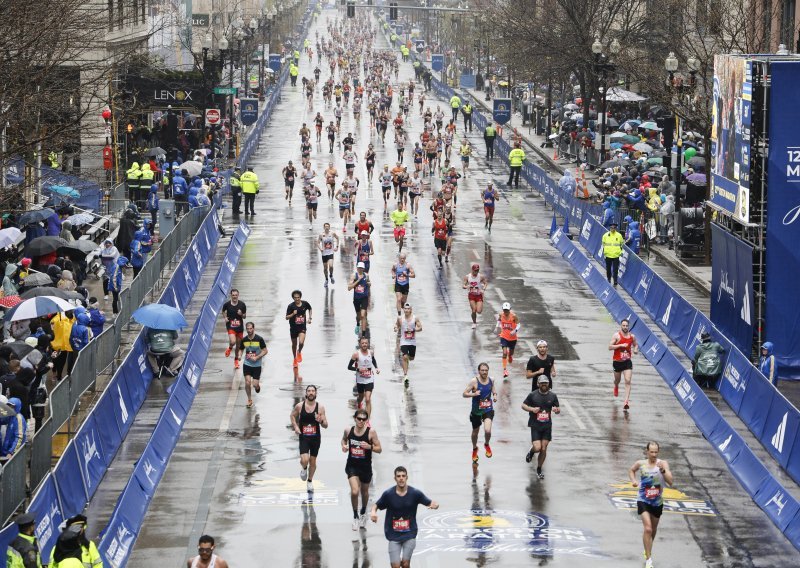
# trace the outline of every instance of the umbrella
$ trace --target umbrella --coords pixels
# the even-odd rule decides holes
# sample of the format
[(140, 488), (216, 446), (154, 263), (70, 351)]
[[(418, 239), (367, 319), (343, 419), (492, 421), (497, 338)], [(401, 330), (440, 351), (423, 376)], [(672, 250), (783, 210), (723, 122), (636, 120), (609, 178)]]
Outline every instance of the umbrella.
[(15, 245), (19, 240), (22, 234), (20, 230), (14, 227), (4, 229), (0, 230), (0, 248), (5, 248), (9, 246)]
[(552, 134), (548, 136), (548, 139), (552, 140), (556, 139), (560, 137), (560, 134)]
[(580, 108), (577, 104), (571, 103), (564, 105), (565, 110), (566, 109), (571, 110), (576, 110)]
[(611, 133), (610, 138), (613, 140), (625, 138), (627, 135), (623, 132), (618, 132)]
[(616, 167), (627, 167), (631, 165), (631, 161), (624, 158), (609, 160), (600, 164), (599, 169), (612, 169)]
[(622, 148), (622, 144), (617, 142), (613, 142), (610, 144), (610, 148), (613, 150), (620, 149)]
[(52, 208), (44, 208), (38, 210), (28, 211), (21, 216), (19, 220), (19, 225), (24, 226), (29, 224), (44, 221), (56, 213)]
[(658, 130), (658, 131), (662, 130), (662, 129), (658, 127), (656, 123), (652, 121), (650, 121), (639, 124), (638, 128), (648, 130)]
[(23, 298), (17, 295), (11, 295), (0, 298), (0, 307), (7, 308), (11, 308), (17, 305), (23, 301)]
[(37, 273), (32, 273), (23, 280), (23, 285), (28, 288), (39, 286), (52, 286), (53, 282), (49, 275), (39, 272), (35, 272)]
[(30, 289), (21, 294), (21, 299), (24, 300), (42, 296), (50, 296), (60, 298), (66, 300), (70, 300), (74, 299), (83, 300), (84, 298), (81, 294), (75, 291), (68, 291), (48, 286), (41, 287)]
[(4, 345), (8, 346), (17, 357), (19, 359), (23, 358), (34, 349), (34, 348), (29, 345), (23, 341), (13, 341)]
[(635, 144), (640, 142), (640, 138), (638, 136), (632, 135), (627, 135), (627, 134), (618, 140), (622, 141), (620, 142), (631, 144)]
[(696, 170), (705, 170), (705, 157), (695, 156), (686, 162), (686, 165)]
[(269, 68), (265, 68), (264, 71), (266, 73), (273, 74), (276, 72), (273, 69)]
[(619, 126), (619, 122), (614, 118), (613, 117), (610, 117), (606, 118), (605, 123), (606, 127), (613, 128), (615, 128)]
[(72, 198), (78, 198), (82, 195), (78, 191), (73, 188), (68, 186), (55, 185), (51, 185), (45, 189), (47, 189), (52, 193), (62, 196)]
[(189, 176), (196, 176), (200, 174), (203, 167), (203, 163), (196, 161), (193, 160), (182, 163), (180, 166), (180, 170), (186, 170)]
[(70, 242), (66, 245), (62, 246), (57, 249), (58, 254), (65, 254), (71, 257), (84, 258), (84, 257), (97, 249), (97, 244), (89, 240), (79, 240)]
[(48, 314), (59, 312), (64, 312), (74, 310), (75, 306), (60, 298), (53, 296), (40, 296), (25, 301), (17, 306), (13, 314), (10, 319), (14, 321), (38, 318)]
[(652, 165), (662, 165), (663, 163), (662, 157), (657, 157), (653, 156), (655, 157), (651, 157), (647, 160), (647, 164)]
[(132, 316), (134, 320), (143, 325), (152, 329), (177, 330), (187, 326), (188, 324), (182, 313), (177, 309), (171, 306), (163, 304), (147, 304), (137, 309)]
[(164, 155), (165, 157), (166, 153), (167, 152), (160, 147), (154, 147), (145, 152), (144, 157), (154, 157)]
[(702, 173), (694, 173), (686, 177), (687, 182), (689, 182), (695, 185), (701, 186), (706, 184), (707, 180), (706, 174)]
[(652, 152), (653, 148), (653, 147), (648, 144), (641, 142), (634, 145), (633, 149), (640, 152), (647, 153)]
[(85, 212), (69, 216), (65, 219), (74, 227), (79, 227), (83, 225), (90, 224), (94, 222), (94, 215), (90, 213), (85, 213)]
[(54, 252), (60, 247), (68, 244), (67, 241), (59, 237), (53, 236), (42, 236), (33, 239), (25, 248), (25, 256), (33, 258), (45, 255)]
[(629, 119), (620, 125), (619, 130), (623, 131), (627, 129), (632, 129), (636, 128), (640, 123), (641, 125), (641, 121), (634, 119)]

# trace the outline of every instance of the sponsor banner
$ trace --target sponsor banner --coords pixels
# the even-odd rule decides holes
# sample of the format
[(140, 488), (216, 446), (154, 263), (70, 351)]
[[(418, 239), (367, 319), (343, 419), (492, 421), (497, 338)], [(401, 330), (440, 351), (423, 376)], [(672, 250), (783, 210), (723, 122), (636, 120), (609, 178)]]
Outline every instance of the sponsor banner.
[(60, 507), (65, 519), (81, 512), (88, 501), (83, 477), (84, 471), (78, 455), (77, 446), (73, 439), (65, 448), (53, 472), (53, 480), (62, 498)]
[(741, 417), (741, 407), (751, 378), (759, 374), (744, 355), (736, 349), (729, 349), (723, 368), (723, 372), (719, 384), (718, 389), (725, 400), (734, 411)]
[(761, 438), (764, 432), (764, 428), (767, 416), (767, 411), (771, 406), (773, 397), (777, 394), (776, 389), (768, 382), (764, 376), (756, 372), (750, 374), (746, 383), (746, 396), (743, 396), (739, 412), (739, 416), (757, 438)]
[(796, 276), (800, 268), (800, 173), (800, 143), (796, 135), (800, 128), (800, 107), (796, 103), (796, 96), (800, 82), (800, 65), (796, 62), (782, 61), (769, 64), (772, 77), (770, 92), (769, 147), (768, 173), (769, 187), (767, 236), (766, 267), (766, 294), (768, 298), (765, 322), (766, 338), (774, 344), (779, 376), (783, 379), (800, 379), (800, 313), (795, 292), (797, 287)]
[[(105, 456), (95, 420), (94, 413), (90, 413), (87, 417), (73, 441), (76, 447), (89, 501), (92, 498), (110, 462)], [(68, 512), (65, 505), (65, 513)]]
[(431, 70), (438, 72), (442, 71), (444, 64), (444, 54), (432, 54), (431, 59)]
[(245, 126), (249, 126), (253, 124), (257, 121), (259, 108), (257, 98), (242, 98), (240, 101), (240, 117), (242, 122)]
[(496, 99), (493, 100), (493, 118), (496, 123), (503, 125), (507, 123), (511, 118), (512, 108), (511, 99)]
[(60, 533), (59, 527), (65, 519), (60, 507), (58, 494), (53, 476), (48, 473), (26, 511), (34, 515), (36, 522), (35, 533), (42, 559), (50, 560), (53, 547)]
[(711, 322), (744, 353), (749, 353), (752, 345), (754, 313), (753, 280), (752, 260), (753, 256), (753, 247), (712, 223), (712, 261)]
[[(799, 421), (797, 412), (793, 405), (779, 392), (774, 395), (765, 420), (764, 427), (761, 437), (761, 441), (764, 446), (782, 467), (786, 468), (791, 454), (792, 444), (797, 434)], [(800, 460), (800, 456), (793, 456), (796, 460)]]

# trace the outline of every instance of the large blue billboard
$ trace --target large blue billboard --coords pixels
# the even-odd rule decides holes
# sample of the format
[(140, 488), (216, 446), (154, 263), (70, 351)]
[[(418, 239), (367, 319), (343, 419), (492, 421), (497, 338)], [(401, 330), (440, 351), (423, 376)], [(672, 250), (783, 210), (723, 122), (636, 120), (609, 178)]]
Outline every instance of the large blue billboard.
[(768, 210), (766, 261), (766, 340), (773, 342), (781, 379), (800, 379), (800, 305), (797, 300), (797, 275), (800, 271), (800, 141), (796, 135), (800, 130), (800, 107), (797, 103), (797, 94), (800, 90), (800, 62), (788, 61), (771, 62), (770, 71), (772, 78), (769, 96), (769, 144), (767, 204)]
[(717, 226), (712, 224), (712, 281), (710, 314), (712, 323), (744, 353), (750, 353), (752, 345), (754, 313), (753, 280), (753, 247)]

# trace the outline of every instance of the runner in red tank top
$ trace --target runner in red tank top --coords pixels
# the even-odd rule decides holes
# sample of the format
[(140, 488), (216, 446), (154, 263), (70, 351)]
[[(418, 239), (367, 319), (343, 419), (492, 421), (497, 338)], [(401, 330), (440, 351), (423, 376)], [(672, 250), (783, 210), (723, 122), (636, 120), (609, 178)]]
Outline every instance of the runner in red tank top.
[(628, 411), (630, 404), (630, 399), (632, 372), (632, 355), (638, 354), (638, 343), (634, 335), (629, 330), (629, 320), (623, 319), (620, 325), (620, 330), (614, 334), (608, 348), (613, 352), (614, 392), (614, 396), (617, 397), (620, 380), (624, 377), (625, 383), (625, 400), (623, 409)]

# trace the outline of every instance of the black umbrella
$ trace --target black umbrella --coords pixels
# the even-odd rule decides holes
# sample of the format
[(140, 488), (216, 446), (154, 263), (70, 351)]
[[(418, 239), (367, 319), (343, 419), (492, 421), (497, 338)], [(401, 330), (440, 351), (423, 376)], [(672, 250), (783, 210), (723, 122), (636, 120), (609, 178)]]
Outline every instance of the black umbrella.
[(37, 272), (31, 274), (24, 279), (24, 287), (29, 288), (40, 286), (52, 286), (53, 282), (49, 275), (47, 274)]
[(165, 156), (166, 155), (166, 151), (159, 147), (155, 147), (148, 150), (148, 151), (144, 153), (144, 157), (155, 157), (163, 155)]
[(66, 255), (71, 257), (69, 258), (75, 258), (82, 259), (92, 252), (96, 251), (98, 248), (97, 244), (89, 240), (76, 240), (58, 248), (56, 252), (60, 255)]
[(34, 349), (23, 341), (14, 341), (3, 345), (8, 346), (17, 357), (18, 359), (22, 359), (29, 353)]
[(20, 218), (18, 222), (21, 227), (29, 224), (43, 221), (55, 214), (55, 210), (48, 208), (44, 208), (42, 209), (25, 212)]
[(611, 128), (615, 128), (619, 127), (619, 123), (615, 118), (609, 117), (610, 118), (606, 118), (605, 122), (606, 126)]
[(599, 169), (605, 169), (617, 167), (629, 167), (632, 163), (630, 160), (622, 158), (624, 159), (615, 159), (607, 161), (603, 163), (599, 166)]
[(25, 248), (25, 256), (32, 258), (42, 256), (54, 252), (61, 247), (68, 244), (66, 240), (56, 236), (42, 236), (33, 239)]
[[(40, 296), (54, 296), (66, 300), (76, 299), (83, 300), (83, 296), (79, 293), (75, 291), (69, 291), (60, 289), (50, 286), (42, 286), (28, 290), (19, 296), (24, 300)], [(53, 281), (48, 278), (49, 282)]]
[(705, 157), (695, 156), (687, 161), (686, 164), (689, 168), (690, 167), (696, 171), (705, 171)]

